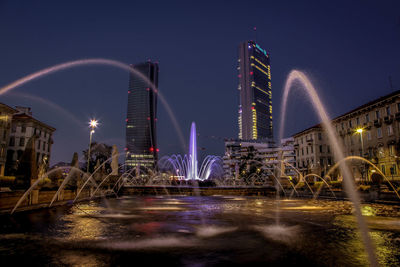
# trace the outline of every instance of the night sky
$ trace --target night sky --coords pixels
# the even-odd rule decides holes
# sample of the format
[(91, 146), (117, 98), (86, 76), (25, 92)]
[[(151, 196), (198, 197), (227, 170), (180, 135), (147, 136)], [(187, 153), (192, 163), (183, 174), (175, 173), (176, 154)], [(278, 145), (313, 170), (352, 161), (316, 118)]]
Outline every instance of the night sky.
[[(222, 155), (224, 151), (222, 138), (235, 138), (237, 134), (238, 74), (236, 69), (239, 42), (254, 39), (270, 53), (273, 96), (274, 131), (277, 136), (282, 88), (287, 74), (294, 68), (306, 71), (315, 84), (332, 118), (366, 102), (400, 88), (400, 1), (209, 1), (158, 1), (0, 1), (0, 87), (37, 70), (67, 61), (85, 58), (104, 58), (118, 60), (129, 64), (151, 60), (160, 62), (159, 88), (171, 106), (186, 138), (189, 136), (190, 122), (196, 121), (199, 135), (198, 142), (202, 153)], [(87, 66), (63, 71), (32, 82), (1, 97), (0, 101), (11, 106), (24, 105), (32, 107), (34, 117), (56, 128), (51, 163), (71, 160), (73, 152), (80, 152), (88, 147), (89, 132), (87, 122), (92, 117), (99, 118), (101, 125), (94, 135), (95, 141), (117, 144), (122, 151), (125, 141), (125, 122), (129, 76), (127, 72), (108, 66)], [(299, 90), (291, 95), (285, 134), (290, 135), (318, 122), (309, 102)], [(161, 155), (183, 152), (175, 130), (163, 106), (159, 101), (158, 124), (158, 140)], [(389, 84), (389, 75), (392, 79), (393, 89)]]

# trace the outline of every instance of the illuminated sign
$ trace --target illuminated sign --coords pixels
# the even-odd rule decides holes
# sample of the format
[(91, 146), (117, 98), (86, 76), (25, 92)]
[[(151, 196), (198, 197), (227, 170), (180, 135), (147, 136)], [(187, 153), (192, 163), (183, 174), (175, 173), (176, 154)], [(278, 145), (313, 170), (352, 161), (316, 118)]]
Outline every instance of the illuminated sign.
[(256, 48), (260, 50), (260, 51), (264, 53), (265, 56), (267, 56), (267, 54), (266, 50), (262, 49), (258, 44), (256, 44)]

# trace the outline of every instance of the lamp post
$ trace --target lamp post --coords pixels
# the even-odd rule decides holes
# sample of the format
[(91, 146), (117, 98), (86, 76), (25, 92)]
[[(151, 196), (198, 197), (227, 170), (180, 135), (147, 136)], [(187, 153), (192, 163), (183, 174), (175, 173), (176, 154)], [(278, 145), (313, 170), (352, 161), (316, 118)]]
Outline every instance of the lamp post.
[[(363, 141), (362, 135), (364, 130), (362, 128), (358, 128), (356, 131), (356, 134), (357, 132), (360, 136), (361, 148), (361, 157), (364, 157)], [(363, 181), (364, 170), (362, 172), (362, 179)]]
[(89, 125), (91, 129), (90, 132), (89, 146), (88, 151), (87, 167), (87, 171), (89, 174), (90, 157), (91, 148), (92, 136), (94, 132), (94, 129), (97, 128), (98, 122), (97, 120), (93, 119), (91, 121), (90, 119)]

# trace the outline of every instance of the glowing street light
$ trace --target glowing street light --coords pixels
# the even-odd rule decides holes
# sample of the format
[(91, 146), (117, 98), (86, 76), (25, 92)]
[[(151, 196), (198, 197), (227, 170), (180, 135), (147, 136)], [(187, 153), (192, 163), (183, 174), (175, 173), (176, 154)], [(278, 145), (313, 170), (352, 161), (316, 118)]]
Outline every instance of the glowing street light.
[(98, 124), (98, 121), (94, 119), (92, 119), (89, 123), (89, 124), (92, 129), (93, 131), (95, 127), (96, 128)]
[[(364, 157), (363, 141), (363, 138), (362, 137), (364, 129), (363, 128), (359, 128), (357, 129), (356, 130), (356, 134), (357, 132), (360, 136), (361, 148), (361, 157)], [(363, 172), (362, 175), (363, 176)], [(363, 177), (361, 178), (363, 179)]]
[(98, 125), (98, 121), (94, 119), (91, 119), (89, 123), (89, 125), (91, 129), (90, 134), (89, 145), (88, 152), (87, 167), (87, 171), (89, 174), (89, 170), (90, 156), (91, 148), (92, 136), (95, 131), (94, 130)]
[(364, 130), (363, 128), (360, 128), (356, 129), (356, 134), (357, 132), (360, 136), (361, 146), (361, 156), (363, 157), (364, 154), (363, 149), (363, 141), (362, 134)]

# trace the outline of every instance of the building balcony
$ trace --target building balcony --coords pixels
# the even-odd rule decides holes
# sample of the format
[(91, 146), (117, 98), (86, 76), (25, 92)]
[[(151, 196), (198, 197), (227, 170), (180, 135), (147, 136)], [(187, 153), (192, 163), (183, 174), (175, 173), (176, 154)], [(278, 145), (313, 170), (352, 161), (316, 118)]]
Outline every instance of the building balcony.
[(376, 127), (380, 127), (382, 124), (382, 119), (377, 119), (375, 120), (374, 121), (374, 126)]
[(395, 115), (395, 119), (399, 121), (400, 121), (400, 112), (397, 112)]
[(384, 119), (385, 124), (390, 124), (394, 121), (393, 120), (392, 116), (385, 116)]

